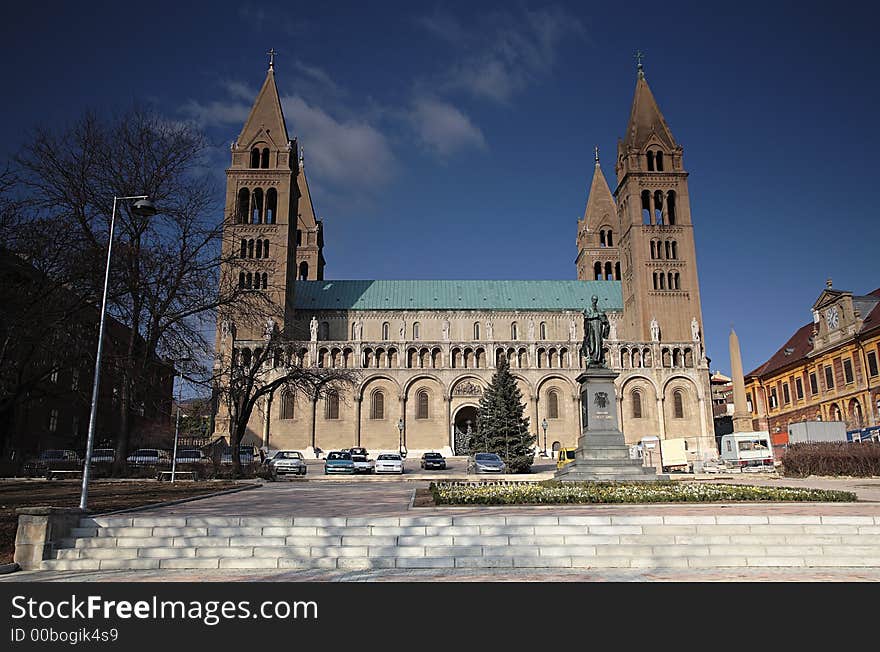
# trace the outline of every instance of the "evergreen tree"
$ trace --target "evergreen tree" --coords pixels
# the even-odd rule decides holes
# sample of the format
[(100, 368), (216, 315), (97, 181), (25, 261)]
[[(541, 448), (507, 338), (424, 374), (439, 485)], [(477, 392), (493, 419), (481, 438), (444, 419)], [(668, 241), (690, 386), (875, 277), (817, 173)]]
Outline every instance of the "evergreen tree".
[(508, 469), (513, 472), (529, 472), (534, 458), (533, 446), (536, 441), (536, 436), (529, 433), (529, 418), (523, 416), (525, 407), (522, 401), (522, 395), (512, 375), (506, 358), (502, 358), (489, 386), (481, 398), (477, 412), (476, 431), (470, 443), (470, 452), (496, 452), (504, 461)]

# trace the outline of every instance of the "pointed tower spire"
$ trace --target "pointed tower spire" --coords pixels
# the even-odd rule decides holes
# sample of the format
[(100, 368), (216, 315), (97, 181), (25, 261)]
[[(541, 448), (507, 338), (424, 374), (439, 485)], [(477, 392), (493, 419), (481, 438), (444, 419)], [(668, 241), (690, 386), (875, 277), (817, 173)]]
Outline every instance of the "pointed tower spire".
[(596, 148), (594, 173), (583, 219), (589, 229), (595, 230), (605, 222), (610, 226), (616, 222), (616, 207), (613, 196), (602, 171), (598, 156), (598, 148)]
[(676, 149), (678, 145), (671, 131), (662, 114), (650, 88), (645, 78), (644, 73), (639, 62), (638, 77), (628, 124), (622, 145), (626, 149), (642, 149), (654, 135), (659, 139), (662, 144), (671, 149)]
[(619, 232), (616, 204), (599, 163), (598, 147), (594, 147), (595, 164), (594, 172), (584, 215), (578, 222), (578, 251), (577, 264), (578, 276), (579, 280), (614, 279), (619, 280), (619, 254), (616, 248)]
[(238, 147), (247, 148), (259, 140), (267, 143), (277, 149), (281, 149), (287, 146), (289, 139), (280, 99), (274, 76), (274, 57), (276, 53), (273, 49), (268, 52), (270, 56), (269, 68), (264, 82), (241, 132), (237, 142)]

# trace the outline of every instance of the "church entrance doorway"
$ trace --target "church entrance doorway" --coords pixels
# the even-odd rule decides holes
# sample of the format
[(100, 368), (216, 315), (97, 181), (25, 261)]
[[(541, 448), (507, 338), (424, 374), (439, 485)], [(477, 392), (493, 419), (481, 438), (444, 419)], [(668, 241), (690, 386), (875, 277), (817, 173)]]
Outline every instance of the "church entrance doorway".
[(466, 405), (459, 408), (456, 412), (454, 418), (454, 451), (455, 455), (464, 455), (467, 451), (467, 443), (476, 428), (477, 408), (472, 405)]

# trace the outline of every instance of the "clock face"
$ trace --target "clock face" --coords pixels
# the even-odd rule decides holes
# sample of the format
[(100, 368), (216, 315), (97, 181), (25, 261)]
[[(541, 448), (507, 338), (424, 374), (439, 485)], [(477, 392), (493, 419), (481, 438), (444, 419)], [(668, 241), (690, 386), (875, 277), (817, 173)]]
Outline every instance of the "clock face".
[(838, 327), (839, 321), (839, 316), (838, 311), (836, 307), (830, 307), (826, 312), (826, 321), (830, 330)]

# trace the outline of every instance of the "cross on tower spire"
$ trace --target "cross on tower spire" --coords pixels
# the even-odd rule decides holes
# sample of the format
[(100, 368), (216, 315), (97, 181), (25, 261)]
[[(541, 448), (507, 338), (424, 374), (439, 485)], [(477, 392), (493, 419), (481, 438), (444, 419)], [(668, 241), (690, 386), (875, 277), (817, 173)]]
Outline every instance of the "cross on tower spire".
[(599, 149), (598, 145), (595, 145), (594, 148), (595, 160), (595, 162), (598, 166), (599, 162)]
[(642, 51), (638, 49), (634, 57), (637, 61), (637, 69), (639, 78), (644, 78), (644, 74), (642, 62), (642, 58), (644, 57), (644, 53), (640, 52)]
[(277, 53), (274, 49), (275, 48), (271, 48), (267, 53), (270, 57), (269, 62), (269, 70), (274, 70), (274, 58)]

